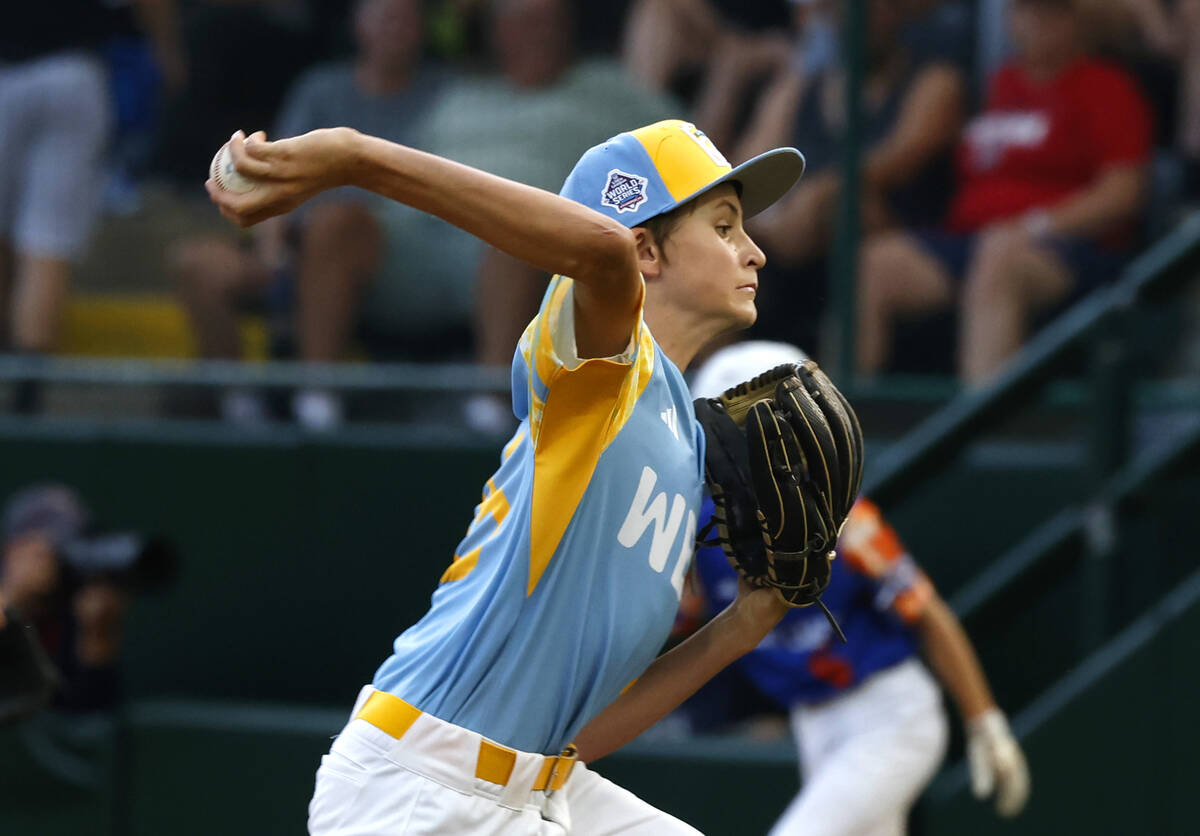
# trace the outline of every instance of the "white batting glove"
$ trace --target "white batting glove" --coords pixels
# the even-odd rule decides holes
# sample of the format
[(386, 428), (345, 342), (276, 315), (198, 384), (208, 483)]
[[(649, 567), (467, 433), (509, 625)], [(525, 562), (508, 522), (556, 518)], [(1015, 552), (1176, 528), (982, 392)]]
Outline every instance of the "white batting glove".
[(993, 708), (967, 722), (967, 753), (973, 795), (981, 800), (994, 795), (996, 813), (1005, 818), (1017, 815), (1026, 805), (1030, 789), (1030, 776), (1024, 755), (1010, 728), (1004, 713), (997, 708)]

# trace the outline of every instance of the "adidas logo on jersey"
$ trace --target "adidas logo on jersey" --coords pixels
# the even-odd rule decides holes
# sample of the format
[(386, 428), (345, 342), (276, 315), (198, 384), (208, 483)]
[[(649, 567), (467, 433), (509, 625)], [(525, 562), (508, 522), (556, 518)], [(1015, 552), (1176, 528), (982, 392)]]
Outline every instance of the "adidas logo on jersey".
[(660, 416), (675, 438), (679, 441), (679, 431), (676, 410), (674, 406), (664, 411), (660, 412)]

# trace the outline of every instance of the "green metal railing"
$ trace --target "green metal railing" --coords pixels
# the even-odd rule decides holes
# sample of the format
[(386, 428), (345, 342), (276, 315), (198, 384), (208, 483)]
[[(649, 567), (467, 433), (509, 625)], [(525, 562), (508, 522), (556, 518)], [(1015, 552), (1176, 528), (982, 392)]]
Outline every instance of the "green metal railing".
[(1129, 312), (1141, 302), (1159, 300), (1177, 291), (1185, 281), (1200, 275), (1200, 217), (1192, 216), (1128, 266), (1118, 282), (1094, 292), (1036, 335), (990, 385), (976, 391), (965, 391), (878, 457), (863, 490), (885, 509), (930, 479), (980, 434), (1024, 407), (1043, 390), (1064, 361), (1092, 340), (1091, 388), (1093, 400), (1092, 445), (1099, 478), (1112, 474), (1126, 458), (1132, 390), (1124, 373), (1129, 339), (1125, 331)]
[[(1195, 409), (1182, 415), (1158, 442), (1132, 454), (1133, 419), (1144, 393), (1132, 368), (1132, 314), (1146, 303), (1167, 301), (1200, 272), (1200, 219), (1192, 217), (1130, 264), (1118, 282), (1091, 295), (1038, 334), (987, 388), (962, 393), (880, 457), (863, 490), (886, 508), (926, 484), (981, 435), (1059, 385), (1051, 381), (1066, 361), (1086, 349), (1089, 359), (1086, 381), (1088, 472), (1095, 490), (1043, 522), (950, 597), (950, 607), (964, 619), (976, 614), (1040, 570), (1050, 559), (1069, 553), (1076, 555), (1081, 602), (1075, 649), (1080, 664), (1038, 696), (1014, 718), (1013, 728), (1022, 740), (1044, 728), (1131, 655), (1150, 642), (1200, 596), (1200, 575), (1194, 573), (1127, 627), (1115, 634), (1114, 567), (1122, 541), (1125, 513), (1158, 486), (1177, 474), (1193, 472), (1200, 455), (1200, 416)], [(928, 797), (937, 809), (965, 791), (968, 782), (966, 766), (961, 763), (935, 781)]]
[[(1015, 734), (1024, 741), (1045, 729), (1137, 654), (1150, 646), (1163, 632), (1200, 602), (1200, 570), (1185, 577), (1138, 618), (1089, 654), (1013, 718), (1012, 726)], [(963, 761), (939, 776), (930, 787), (927, 798), (936, 808), (945, 805), (954, 797), (966, 793), (969, 782), (967, 765)], [(1122, 705), (1135, 719), (1141, 706)], [(1150, 694), (1157, 687), (1157, 683), (1145, 683), (1144, 692)]]
[(511, 384), (508, 371), (466, 363), (423, 364), (419, 363), (306, 363), (295, 362), (245, 363), (238, 361), (197, 360), (108, 360), (80, 358), (34, 357), (18, 355), (0, 355), (0, 383), (33, 378), (47, 383), (138, 387), (186, 385), (277, 388), (309, 386), (343, 390), (376, 390), (442, 392), (468, 392), (475, 391), (507, 393)]
[(1081, 544), (1087, 557), (1083, 567), (1088, 605), (1080, 634), (1080, 651), (1086, 653), (1098, 647), (1107, 637), (1109, 629), (1110, 577), (1109, 566), (1118, 543), (1116, 519), (1121, 510), (1152, 487), (1200, 458), (1200, 416), (1196, 416), (1187, 427), (1158, 445), (1140, 454), (1105, 481), (1087, 502), (1065, 508), (1029, 533), (1023, 540), (995, 561), (950, 599), (951, 608), (962, 618), (968, 618), (1032, 571), (1051, 555), (1058, 553), (1073, 542)]
[(1200, 220), (1194, 216), (1132, 263), (1118, 282), (1091, 295), (1037, 335), (988, 388), (962, 394), (883, 454), (863, 491), (885, 508), (930, 480), (979, 435), (1022, 408), (1043, 391), (1062, 361), (1086, 344), (1090, 346), (1089, 476), (1099, 488), (1086, 503), (1069, 506), (1031, 532), (1023, 541), (992, 563), (950, 601), (961, 616), (969, 615), (1072, 541), (1081, 540), (1087, 557), (1081, 571), (1088, 604), (1080, 629), (1080, 651), (1087, 652), (1098, 646), (1109, 634), (1111, 569), (1118, 543), (1118, 514), (1122, 503), (1180, 462), (1190, 460), (1200, 448), (1200, 428), (1185, 428), (1163, 446), (1146, 451), (1129, 463), (1136, 380), (1128, 371), (1130, 348), (1129, 315), (1142, 302), (1167, 297), (1200, 272)]

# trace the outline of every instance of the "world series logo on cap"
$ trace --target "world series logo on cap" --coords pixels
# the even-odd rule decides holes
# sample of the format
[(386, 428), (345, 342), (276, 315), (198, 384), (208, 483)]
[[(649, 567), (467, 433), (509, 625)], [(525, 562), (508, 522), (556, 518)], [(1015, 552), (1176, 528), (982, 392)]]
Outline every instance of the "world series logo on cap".
[(613, 169), (608, 174), (606, 184), (602, 192), (601, 204), (616, 209), (617, 213), (634, 212), (645, 201), (648, 182), (647, 178), (624, 172), (618, 169)]

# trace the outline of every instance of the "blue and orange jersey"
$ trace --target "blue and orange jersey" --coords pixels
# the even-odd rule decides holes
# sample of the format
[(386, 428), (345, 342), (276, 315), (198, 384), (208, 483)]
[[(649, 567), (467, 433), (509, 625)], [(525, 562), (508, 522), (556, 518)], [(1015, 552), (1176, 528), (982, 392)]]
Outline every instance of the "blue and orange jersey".
[[(875, 504), (862, 498), (853, 507), (841, 535), (830, 584), (822, 598), (846, 634), (847, 642), (842, 645), (818, 607), (791, 610), (779, 625), (756, 649), (735, 663), (757, 688), (784, 707), (822, 702), (857, 685), (875, 673), (907, 659), (916, 652), (916, 640), (912, 627), (921, 617), (935, 592), (930, 581), (906, 550), (893, 528), (884, 520)], [(714, 612), (728, 605), (737, 594), (737, 575), (719, 546), (698, 549), (695, 565), (701, 589)], [(711, 499), (705, 499), (705, 521), (711, 512)]]
[(503, 451), (501, 465), (486, 485), (474, 518), (433, 596), (429, 613), (395, 640), (393, 655), (379, 668), (373, 684), (434, 715), (522, 751), (556, 753), (651, 663), (669, 635), (692, 554), (702, 495), (703, 436), (694, 418), (689, 391), (678, 368), (664, 355), (640, 317), (627, 351), (618, 357), (580, 360), (575, 349), (573, 280), (557, 276), (550, 284), (539, 313), (523, 334), (512, 367), (513, 408), (521, 424)]

